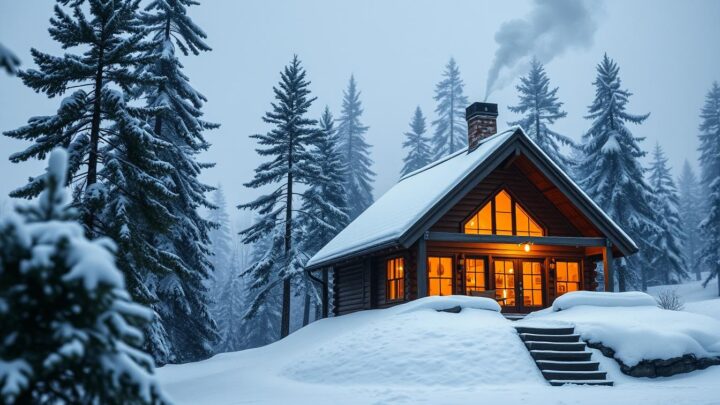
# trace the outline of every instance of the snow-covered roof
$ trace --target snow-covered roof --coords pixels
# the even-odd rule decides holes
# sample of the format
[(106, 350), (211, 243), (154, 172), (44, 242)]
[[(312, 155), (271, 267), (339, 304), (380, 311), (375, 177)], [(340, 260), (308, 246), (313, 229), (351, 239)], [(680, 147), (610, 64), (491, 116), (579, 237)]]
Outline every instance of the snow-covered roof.
[(567, 182), (569, 187), (580, 196), (584, 203), (624, 240), (628, 246), (637, 251), (637, 245), (594, 201), (527, 136), (520, 127), (512, 127), (485, 139), (474, 149), (469, 152), (466, 148), (430, 164), (405, 176), (369, 207), (308, 261), (307, 267), (313, 267), (364, 251), (380, 248), (387, 245), (389, 247), (398, 245), (400, 238), (428, 213), (449, 193), (516, 134), (532, 146), (555, 171)]
[(307, 267), (334, 259), (359, 250), (395, 241), (426, 213), (516, 131), (518, 128), (512, 128), (487, 138), (469, 154), (466, 148), (405, 176), (369, 207), (309, 260)]

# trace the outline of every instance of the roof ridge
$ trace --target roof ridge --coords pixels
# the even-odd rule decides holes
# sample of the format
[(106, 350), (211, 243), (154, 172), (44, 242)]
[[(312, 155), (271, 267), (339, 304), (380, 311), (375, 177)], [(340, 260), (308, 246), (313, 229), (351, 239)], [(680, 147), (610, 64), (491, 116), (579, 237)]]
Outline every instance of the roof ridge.
[(467, 146), (449, 155), (447, 155), (423, 167), (416, 170), (405, 175), (400, 178), (399, 182), (435, 167), (465, 153), (471, 153), (475, 150), (481, 145), (501, 135), (521, 128), (518, 126), (512, 126), (500, 132), (498, 132), (481, 140), (476, 147), (469, 151)]

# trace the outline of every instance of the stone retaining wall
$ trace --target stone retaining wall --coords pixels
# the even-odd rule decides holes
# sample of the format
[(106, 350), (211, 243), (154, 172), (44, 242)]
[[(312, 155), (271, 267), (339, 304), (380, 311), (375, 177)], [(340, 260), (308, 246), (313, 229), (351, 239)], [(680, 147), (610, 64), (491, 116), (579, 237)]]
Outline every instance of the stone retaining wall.
[(625, 364), (620, 360), (615, 357), (615, 352), (612, 348), (605, 346), (601, 343), (596, 343), (586, 342), (589, 347), (600, 350), (606, 357), (612, 358), (619, 363), (622, 373), (635, 377), (666, 377), (681, 373), (685, 373), (706, 368), (713, 365), (720, 365), (720, 357), (702, 358), (697, 358), (695, 355), (689, 354), (669, 359), (664, 359), (644, 360), (631, 367)]

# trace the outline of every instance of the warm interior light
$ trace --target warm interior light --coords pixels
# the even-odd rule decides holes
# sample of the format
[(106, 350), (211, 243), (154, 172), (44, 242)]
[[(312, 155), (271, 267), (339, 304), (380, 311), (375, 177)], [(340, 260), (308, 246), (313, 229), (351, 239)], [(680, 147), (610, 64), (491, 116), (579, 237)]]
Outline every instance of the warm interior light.
[(525, 243), (523, 248), (524, 248), (525, 253), (526, 252), (530, 252), (531, 248), (531, 247), (529, 243)]

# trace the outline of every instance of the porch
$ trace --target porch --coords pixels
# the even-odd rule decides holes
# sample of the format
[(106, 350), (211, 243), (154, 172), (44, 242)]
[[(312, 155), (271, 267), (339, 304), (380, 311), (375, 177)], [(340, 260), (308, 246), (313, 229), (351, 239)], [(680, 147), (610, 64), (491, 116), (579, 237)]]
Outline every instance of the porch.
[(503, 308), (503, 314), (523, 314), (550, 306), (556, 297), (570, 291), (596, 289), (596, 263), (603, 262), (605, 291), (611, 291), (613, 247), (606, 238), (545, 236), (541, 237), (501, 235), (483, 235), (443, 232), (426, 232), (417, 244), (415, 260), (416, 275), (411, 283), (416, 284), (416, 298), (432, 295), (482, 295), (493, 294)]

